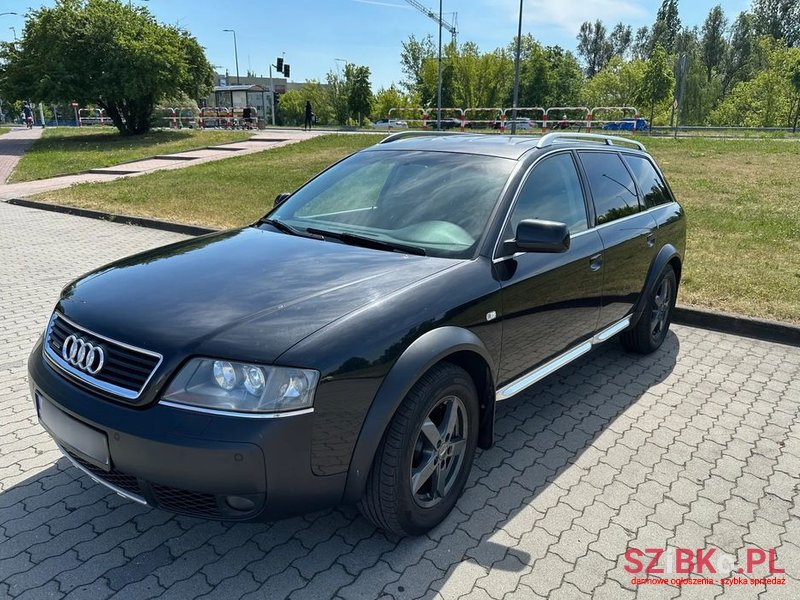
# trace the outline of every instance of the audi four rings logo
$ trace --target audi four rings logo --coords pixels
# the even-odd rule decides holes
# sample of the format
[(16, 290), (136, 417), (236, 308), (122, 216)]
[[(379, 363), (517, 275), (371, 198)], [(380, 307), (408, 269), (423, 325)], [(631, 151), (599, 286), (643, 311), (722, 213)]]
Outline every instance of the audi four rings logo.
[(61, 353), (64, 360), (81, 370), (91, 375), (96, 375), (103, 368), (105, 357), (102, 347), (91, 344), (73, 334), (69, 336), (64, 340)]

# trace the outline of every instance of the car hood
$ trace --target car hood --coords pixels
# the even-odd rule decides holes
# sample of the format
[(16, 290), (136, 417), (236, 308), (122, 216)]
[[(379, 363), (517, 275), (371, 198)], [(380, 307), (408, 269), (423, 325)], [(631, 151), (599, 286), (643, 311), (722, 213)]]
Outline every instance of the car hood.
[(269, 363), (300, 340), (346, 314), (370, 303), (376, 303), (389, 294), (455, 264), (454, 260), (395, 253), (306, 238), (251, 227), (196, 238), (129, 257), (85, 275), (65, 288), (57, 310), (84, 328), (125, 343), (156, 351), (168, 358), (202, 354)]

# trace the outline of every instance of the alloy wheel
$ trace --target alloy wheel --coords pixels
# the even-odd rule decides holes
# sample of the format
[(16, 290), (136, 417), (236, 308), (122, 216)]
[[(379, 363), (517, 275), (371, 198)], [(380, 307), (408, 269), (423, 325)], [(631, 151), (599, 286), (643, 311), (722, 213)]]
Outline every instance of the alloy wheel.
[(669, 313), (671, 308), (672, 290), (670, 279), (665, 277), (661, 282), (653, 299), (653, 308), (651, 312), (651, 335), (654, 340), (658, 340), (665, 332), (668, 325)]
[(456, 395), (448, 395), (437, 402), (425, 418), (418, 432), (411, 462), (411, 491), (415, 502), (422, 507), (429, 508), (439, 504), (447, 495), (458, 477), (463, 465), (465, 452), (467, 446), (468, 418), (464, 402)]

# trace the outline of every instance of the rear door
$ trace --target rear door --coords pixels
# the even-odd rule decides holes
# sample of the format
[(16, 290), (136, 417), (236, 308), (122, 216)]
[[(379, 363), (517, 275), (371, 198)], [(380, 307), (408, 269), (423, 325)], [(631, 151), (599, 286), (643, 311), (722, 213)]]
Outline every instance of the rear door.
[(594, 334), (597, 323), (602, 287), (602, 244), (598, 232), (590, 230), (584, 192), (573, 153), (569, 151), (562, 151), (543, 158), (531, 170), (521, 186), (500, 240), (513, 239), (517, 224), (524, 219), (542, 219), (567, 223), (571, 236), (571, 245), (567, 252), (555, 254), (529, 252), (506, 256), (495, 254), (495, 273), (502, 286), (503, 309), (502, 350), (499, 381), (507, 382), (588, 339)]
[(618, 152), (611, 151), (592, 151), (578, 152), (588, 182), (595, 211), (597, 229), (604, 247), (604, 280), (598, 330), (622, 320), (631, 311), (643, 288), (649, 268), (655, 256), (657, 223), (650, 212), (642, 212), (634, 180)]

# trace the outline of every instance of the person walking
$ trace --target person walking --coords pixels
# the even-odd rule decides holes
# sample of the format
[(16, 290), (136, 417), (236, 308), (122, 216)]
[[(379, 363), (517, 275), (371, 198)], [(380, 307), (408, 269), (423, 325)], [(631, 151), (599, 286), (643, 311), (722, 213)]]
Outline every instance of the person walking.
[(308, 130), (312, 128), (313, 114), (312, 105), (309, 99), (308, 101), (307, 99), (305, 107), (305, 119), (304, 130)]
[(25, 103), (23, 107), (23, 115), (26, 126), (29, 129), (33, 127), (33, 111), (29, 103)]

